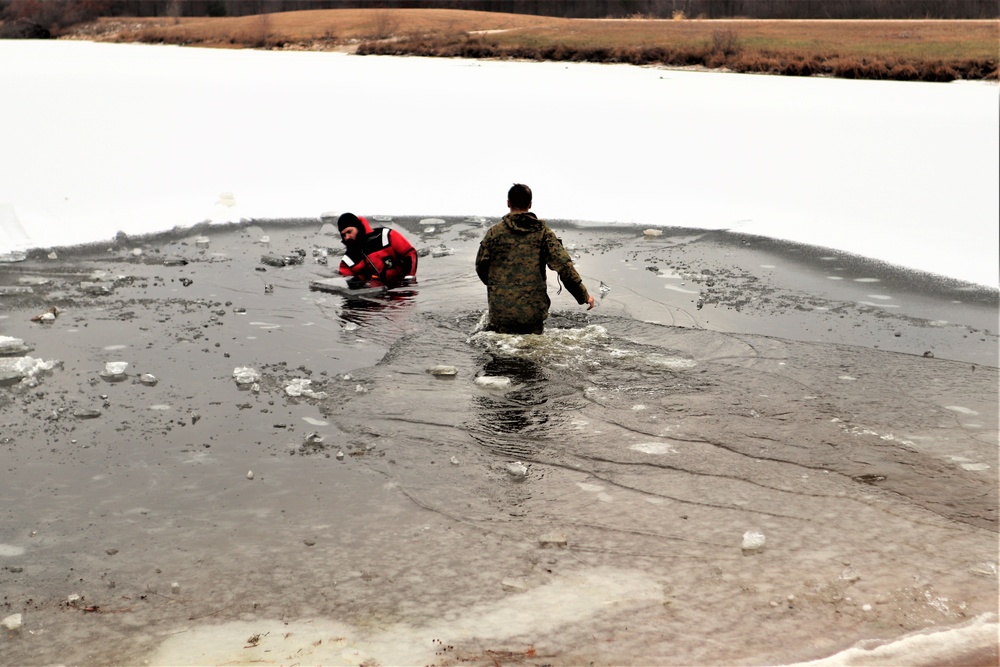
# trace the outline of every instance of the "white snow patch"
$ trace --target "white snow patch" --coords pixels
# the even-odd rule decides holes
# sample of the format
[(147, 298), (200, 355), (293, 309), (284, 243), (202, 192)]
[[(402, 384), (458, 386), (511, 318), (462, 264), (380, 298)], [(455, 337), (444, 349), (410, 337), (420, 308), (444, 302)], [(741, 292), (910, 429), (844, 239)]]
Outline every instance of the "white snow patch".
[(629, 447), (632, 450), (648, 454), (660, 455), (677, 453), (678, 451), (674, 446), (668, 443), (658, 442), (635, 443)]

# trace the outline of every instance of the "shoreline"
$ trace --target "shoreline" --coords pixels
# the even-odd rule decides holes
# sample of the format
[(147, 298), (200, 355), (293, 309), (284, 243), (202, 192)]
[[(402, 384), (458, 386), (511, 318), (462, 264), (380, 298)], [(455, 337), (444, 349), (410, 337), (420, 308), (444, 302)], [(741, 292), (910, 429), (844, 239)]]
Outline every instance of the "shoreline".
[[(983, 26), (997, 25), (992, 19), (946, 20), (932, 19), (866, 20), (814, 19), (688, 19), (681, 14), (673, 19), (642, 17), (606, 19), (585, 19), (440, 9), (386, 9), (285, 12), (240, 17), (110, 18), (70, 27), (59, 38), (276, 50), (343, 51), (370, 54), (573, 62), (616, 63), (685, 68), (696, 65), (710, 71), (883, 80), (947, 82), (961, 79), (997, 82), (998, 63), (994, 50), (981, 48), (990, 36), (981, 34)], [(878, 35), (878, 27), (912, 26), (917, 33), (890, 33), (875, 38), (832, 32), (839, 24), (854, 28), (863, 23)], [(950, 31), (967, 31), (958, 47)], [(911, 44), (904, 48), (895, 43), (904, 39)]]

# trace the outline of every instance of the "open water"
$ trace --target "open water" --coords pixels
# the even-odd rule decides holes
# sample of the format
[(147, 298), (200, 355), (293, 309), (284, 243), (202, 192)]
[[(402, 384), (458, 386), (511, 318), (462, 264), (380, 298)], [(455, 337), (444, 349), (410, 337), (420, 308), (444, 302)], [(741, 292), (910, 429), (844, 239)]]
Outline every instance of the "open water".
[[(32, 293), (5, 297), (0, 334), (25, 340), (35, 357), (62, 361), (53, 371), (2, 389), (0, 571), (4, 614), (23, 613), (23, 628), (2, 633), (1, 664), (554, 664), (784, 664), (829, 656), (866, 639), (870, 648), (918, 630), (944, 629), (944, 647), (973, 620), (996, 634), (998, 446), (996, 292), (839, 253), (726, 233), (671, 229), (646, 237), (641, 228), (553, 223), (600, 304), (588, 313), (552, 283), (553, 315), (543, 336), (509, 336), (480, 332), (486, 293), (471, 267), (479, 239), (492, 218), (386, 218), (422, 251), (417, 288), (391, 298), (351, 299), (308, 289), (311, 281), (333, 274), (340, 242), (320, 220), (268, 221), (193, 229), (48, 252), (0, 267), (0, 285), (32, 285)], [(976, 665), (996, 658), (981, 642), (950, 652)], [(99, 374), (109, 361), (129, 361), (126, 382), (103, 381)], [(29, 319), (53, 304), (62, 310), (51, 325)], [(301, 257), (303, 262), (275, 268), (263, 257)], [(256, 384), (235, 381), (238, 367), (258, 372)], [(142, 372), (158, 377), (155, 387), (137, 381)]]

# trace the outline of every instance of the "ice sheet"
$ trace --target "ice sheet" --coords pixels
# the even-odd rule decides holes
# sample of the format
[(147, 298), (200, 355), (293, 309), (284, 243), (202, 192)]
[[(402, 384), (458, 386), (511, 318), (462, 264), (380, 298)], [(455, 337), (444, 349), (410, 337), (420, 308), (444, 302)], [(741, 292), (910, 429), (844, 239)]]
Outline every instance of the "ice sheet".
[(5, 92), (0, 122), (19, 131), (8, 135), (0, 164), (0, 253), (7, 247), (68, 245), (213, 220), (314, 217), (329, 209), (401, 215), (495, 215), (504, 211), (506, 189), (514, 180), (532, 185), (540, 217), (728, 229), (837, 249), (983, 285), (998, 285), (998, 112), (996, 84), (856, 81), (696, 72), (613, 65), (377, 57), (327, 53), (239, 51), (69, 42), (6, 41), (0, 45), (0, 84)]

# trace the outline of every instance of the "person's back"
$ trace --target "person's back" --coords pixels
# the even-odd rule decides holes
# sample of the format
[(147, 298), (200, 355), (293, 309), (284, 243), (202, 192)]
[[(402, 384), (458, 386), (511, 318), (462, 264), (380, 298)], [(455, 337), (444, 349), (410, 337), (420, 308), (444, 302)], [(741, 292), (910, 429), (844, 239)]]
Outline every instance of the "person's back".
[(545, 270), (547, 266), (557, 272), (568, 290), (580, 304), (588, 304), (588, 309), (593, 307), (594, 301), (587, 291), (567, 251), (551, 229), (528, 210), (531, 206), (531, 191), (526, 185), (515, 184), (508, 193), (508, 205), (510, 212), (500, 222), (489, 229), (481, 242), (476, 261), (477, 274), (488, 289), (489, 321), (487, 329), (511, 334), (542, 333), (551, 301), (548, 296)]

